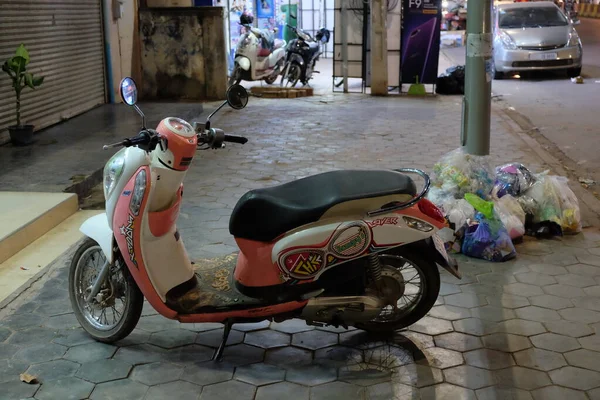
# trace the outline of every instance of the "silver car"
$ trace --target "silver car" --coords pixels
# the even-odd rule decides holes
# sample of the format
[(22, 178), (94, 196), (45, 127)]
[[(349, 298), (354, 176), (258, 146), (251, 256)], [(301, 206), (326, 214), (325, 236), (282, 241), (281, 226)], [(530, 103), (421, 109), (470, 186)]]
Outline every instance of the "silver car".
[(539, 1), (535, 2), (524, 2), (504, 4), (498, 4), (494, 11), (494, 34), (492, 71), (495, 79), (501, 79), (505, 73), (522, 71), (555, 70), (560, 69), (567, 70), (569, 77), (575, 77), (581, 75), (582, 61), (582, 47), (580, 39), (570, 19), (551, 1)]

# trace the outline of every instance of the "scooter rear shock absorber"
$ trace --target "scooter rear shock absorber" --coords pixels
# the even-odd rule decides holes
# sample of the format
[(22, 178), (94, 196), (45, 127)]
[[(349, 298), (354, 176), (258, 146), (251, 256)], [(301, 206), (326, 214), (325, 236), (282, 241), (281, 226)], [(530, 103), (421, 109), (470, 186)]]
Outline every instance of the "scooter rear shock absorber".
[(382, 273), (382, 269), (380, 261), (379, 254), (375, 253), (371, 253), (368, 257), (369, 263), (369, 270), (371, 278), (375, 283), (379, 282), (381, 279)]

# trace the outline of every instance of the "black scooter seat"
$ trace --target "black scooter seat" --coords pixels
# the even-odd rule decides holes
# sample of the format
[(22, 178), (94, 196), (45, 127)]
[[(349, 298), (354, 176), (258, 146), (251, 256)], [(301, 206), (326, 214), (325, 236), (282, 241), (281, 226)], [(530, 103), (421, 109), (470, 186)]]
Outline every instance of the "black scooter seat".
[(416, 195), (416, 186), (411, 178), (398, 172), (386, 170), (339, 170), (315, 175), (273, 187), (253, 190), (242, 196), (233, 210), (229, 226), (230, 232), (234, 237), (264, 242), (270, 242), (282, 234), (303, 225), (318, 221), (325, 212), (334, 206), (349, 201), (395, 195)]

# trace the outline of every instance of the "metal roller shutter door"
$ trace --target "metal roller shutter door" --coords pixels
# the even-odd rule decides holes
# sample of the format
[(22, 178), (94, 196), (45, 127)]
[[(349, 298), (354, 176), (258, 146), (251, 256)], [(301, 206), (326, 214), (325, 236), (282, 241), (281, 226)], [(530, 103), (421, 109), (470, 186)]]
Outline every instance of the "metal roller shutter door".
[[(21, 101), (22, 123), (35, 125), (37, 130), (86, 111), (97, 105), (105, 103), (104, 49), (102, 19), (102, 0), (0, 0), (0, 63), (11, 57), (22, 42), (29, 51), (31, 59), (28, 71), (45, 76), (44, 84), (35, 90), (23, 89)], [(0, 141), (5, 141), (8, 135), (7, 127), (15, 124), (15, 98), (10, 79), (4, 72), (0, 71)]]

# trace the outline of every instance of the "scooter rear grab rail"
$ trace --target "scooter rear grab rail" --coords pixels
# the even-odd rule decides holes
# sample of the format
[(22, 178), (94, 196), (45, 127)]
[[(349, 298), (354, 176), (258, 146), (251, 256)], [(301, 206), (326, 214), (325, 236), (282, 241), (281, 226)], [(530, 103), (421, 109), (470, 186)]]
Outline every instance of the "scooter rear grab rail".
[(423, 171), (418, 169), (410, 168), (402, 168), (393, 170), (399, 173), (416, 174), (420, 176), (425, 180), (425, 184), (420, 194), (409, 201), (405, 203), (397, 204), (399, 203), (394, 203), (391, 205), (382, 207), (376, 210), (368, 212), (366, 214), (370, 217), (385, 214), (404, 209), (408, 208), (414, 205), (420, 201), (428, 192), (430, 188), (431, 183), (429, 175)]

